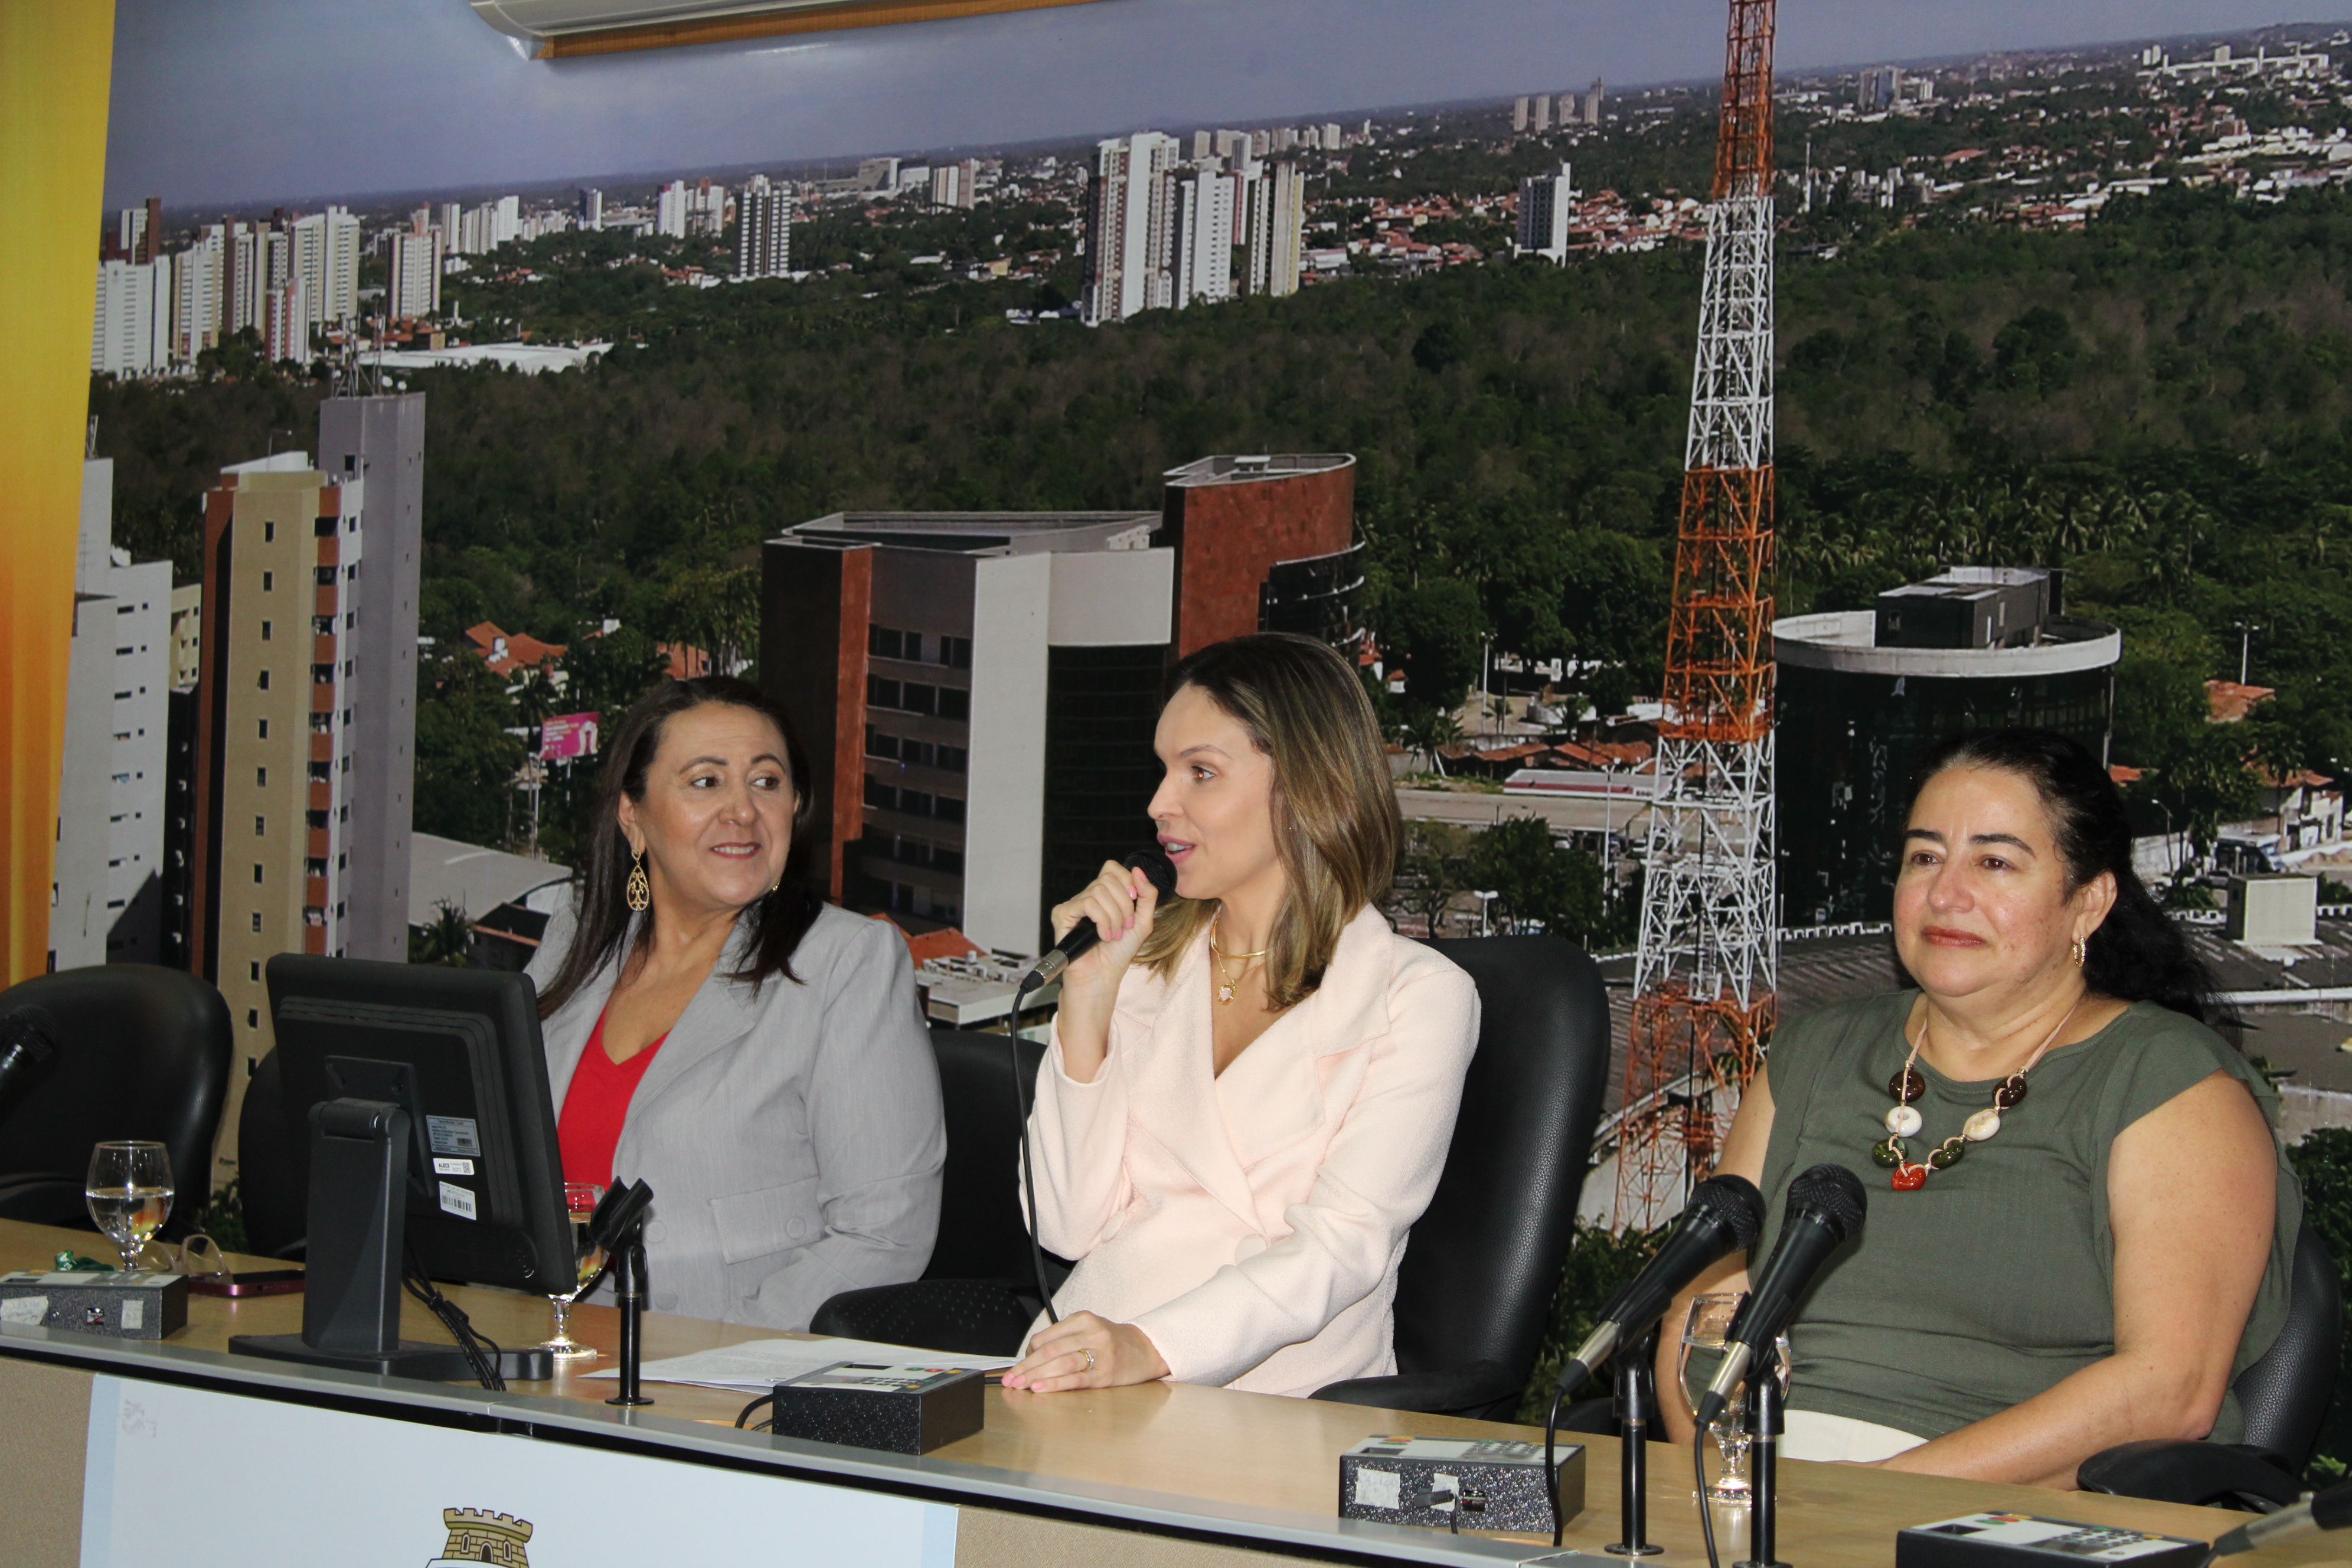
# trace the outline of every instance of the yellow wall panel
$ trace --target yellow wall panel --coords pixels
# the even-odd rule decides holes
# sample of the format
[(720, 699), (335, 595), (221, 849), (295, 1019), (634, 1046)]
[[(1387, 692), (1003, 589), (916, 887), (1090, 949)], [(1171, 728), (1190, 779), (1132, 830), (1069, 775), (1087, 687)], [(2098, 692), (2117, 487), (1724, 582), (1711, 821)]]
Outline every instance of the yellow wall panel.
[(112, 0), (0, 0), (0, 342), (6, 345), (0, 378), (0, 978), (11, 983), (45, 970), (61, 749), (98, 243), (101, 213), (114, 9)]

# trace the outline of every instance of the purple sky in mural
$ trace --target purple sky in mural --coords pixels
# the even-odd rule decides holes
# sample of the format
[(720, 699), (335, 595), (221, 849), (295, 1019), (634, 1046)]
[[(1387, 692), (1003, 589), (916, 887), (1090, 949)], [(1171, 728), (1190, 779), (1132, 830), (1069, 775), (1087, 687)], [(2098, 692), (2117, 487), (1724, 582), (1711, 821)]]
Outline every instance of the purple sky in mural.
[[(1321, 119), (1387, 107), (1580, 88), (1597, 76), (1621, 87), (1705, 77), (1720, 68), (1722, 0), (1127, 0), (991, 17), (561, 62), (531, 61), (458, 0), (119, 0), (108, 191), (110, 207), (160, 195), (172, 208), (547, 182), (1086, 137), (1131, 129)], [(1780, 61), (1794, 69), (2244, 28), (2284, 19), (2277, 0), (1951, 0), (1927, 5), (1870, 0), (1788, 0), (1781, 12)], [(2352, 0), (2303, 0), (2284, 20), (2352, 17)]]

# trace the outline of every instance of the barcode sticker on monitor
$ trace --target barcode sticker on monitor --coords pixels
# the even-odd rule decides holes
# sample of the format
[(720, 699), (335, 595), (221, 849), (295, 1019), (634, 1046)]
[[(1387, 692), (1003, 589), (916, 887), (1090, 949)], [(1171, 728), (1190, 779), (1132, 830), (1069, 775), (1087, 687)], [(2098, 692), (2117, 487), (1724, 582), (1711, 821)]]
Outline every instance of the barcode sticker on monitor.
[(479, 1157), (481, 1153), (478, 1122), (472, 1118), (426, 1116), (429, 1146), (433, 1154), (463, 1157)]
[(469, 1190), (447, 1182), (441, 1182), (438, 1186), (439, 1207), (445, 1212), (468, 1221), (475, 1221), (478, 1217), (477, 1195)]
[(436, 1173), (441, 1175), (455, 1175), (470, 1176), (476, 1173), (473, 1160), (461, 1158), (435, 1157), (433, 1163)]

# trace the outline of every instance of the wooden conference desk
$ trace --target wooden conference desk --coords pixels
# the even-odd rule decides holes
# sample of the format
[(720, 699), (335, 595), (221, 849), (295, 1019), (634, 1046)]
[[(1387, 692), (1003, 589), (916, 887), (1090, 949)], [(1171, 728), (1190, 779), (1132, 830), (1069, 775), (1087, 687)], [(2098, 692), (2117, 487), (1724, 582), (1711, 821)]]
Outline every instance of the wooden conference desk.
[[(1281, 1556), (1339, 1562), (1520, 1563), (1547, 1554), (1549, 1542), (1345, 1523), (1336, 1520), (1337, 1454), (1365, 1436), (1383, 1433), (1536, 1437), (1529, 1429), (1167, 1384), (1042, 1397), (990, 1387), (985, 1432), (918, 1459), (777, 1440), (731, 1428), (744, 1395), (674, 1384), (647, 1384), (652, 1407), (625, 1413), (602, 1404), (613, 1384), (569, 1372), (501, 1394), (336, 1373), (226, 1355), (229, 1335), (299, 1330), (299, 1295), (229, 1300), (194, 1296), (188, 1326), (164, 1344), (11, 1329), (0, 1332), (0, 1557), (26, 1568), (79, 1563), (93, 1380), (104, 1376), (334, 1408), (384, 1420), (518, 1435), (645, 1457), (643, 1505), (657, 1508), (665, 1460), (769, 1473), (954, 1506), (952, 1568), (1069, 1568), (1103, 1563), (1153, 1568), (1273, 1568)], [(1783, 1467), (1780, 1554), (1796, 1568), (1872, 1568), (1889, 1563), (1897, 1528), (1979, 1510), (2015, 1510), (2210, 1540), (2242, 1517), (2219, 1510), (1790, 1462)], [(1684, 1450), (1656, 1447), (1651, 1465), (1651, 1536), (1667, 1548), (1658, 1568), (1704, 1564)], [(1588, 1435), (1588, 1506), (1568, 1527), (1566, 1546), (1594, 1554), (1616, 1535), (1616, 1442)], [(497, 1291), (452, 1289), (479, 1329), (509, 1346), (543, 1339), (551, 1318), (544, 1301)], [(648, 1314), (648, 1360), (774, 1335), (772, 1331)], [(91, 1235), (0, 1221), (0, 1268), (43, 1268), (60, 1247), (100, 1251)], [(2352, 1561), (2352, 1537), (2317, 1536), (2242, 1559), (2250, 1568)], [(610, 1365), (618, 1327), (613, 1310), (583, 1306), (573, 1313), (574, 1335), (606, 1352), (580, 1372)], [(236, 1539), (242, 1527), (233, 1456), (222, 1456), (214, 1526)], [(412, 1339), (446, 1341), (438, 1324), (412, 1301), (404, 1331)], [(1725, 1563), (1745, 1555), (1745, 1527), (1717, 1514)]]

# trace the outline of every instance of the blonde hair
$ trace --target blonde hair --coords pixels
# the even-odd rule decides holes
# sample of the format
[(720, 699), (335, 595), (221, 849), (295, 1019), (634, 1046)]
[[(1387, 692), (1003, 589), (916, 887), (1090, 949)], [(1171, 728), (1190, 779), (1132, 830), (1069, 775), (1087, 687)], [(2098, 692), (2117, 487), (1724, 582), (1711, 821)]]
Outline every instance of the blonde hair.
[[(1265, 633), (1233, 638), (1198, 650), (1171, 671), (1170, 696), (1188, 687), (1199, 690), (1248, 731), (1255, 746), (1273, 764), (1274, 835), (1288, 889), (1268, 939), (1265, 974), (1269, 1001), (1278, 1011), (1294, 1005), (1318, 988), (1345, 925), (1391, 888), (1402, 840), (1402, 821), (1377, 719), (1360, 679), (1345, 658), (1328, 645), (1301, 635)], [(1164, 900), (1137, 959), (1167, 982), (1219, 909), (1217, 900)]]

